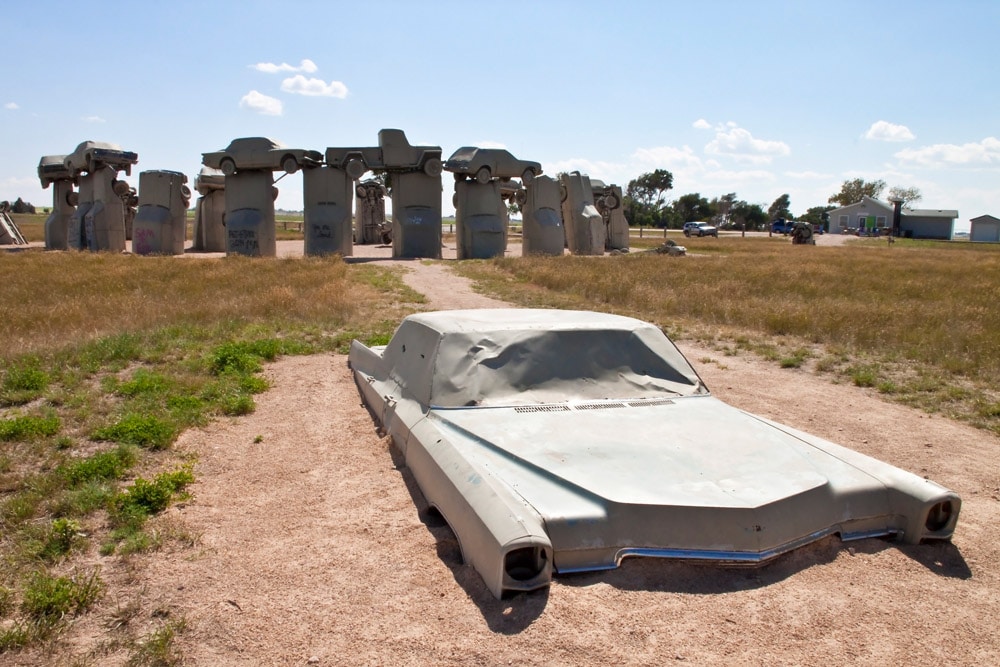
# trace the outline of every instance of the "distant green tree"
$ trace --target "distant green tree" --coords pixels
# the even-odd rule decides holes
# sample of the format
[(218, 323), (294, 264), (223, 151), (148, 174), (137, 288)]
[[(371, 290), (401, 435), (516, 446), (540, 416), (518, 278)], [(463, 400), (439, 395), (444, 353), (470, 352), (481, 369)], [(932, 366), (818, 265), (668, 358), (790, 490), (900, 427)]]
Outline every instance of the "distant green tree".
[(666, 170), (658, 169), (652, 172), (645, 173), (629, 182), (626, 191), (624, 205), (626, 216), (630, 223), (645, 226), (665, 227), (671, 216), (664, 214), (665, 202), (665, 193), (672, 188), (672, 173)]
[(840, 192), (828, 198), (828, 202), (832, 204), (838, 204), (841, 206), (847, 206), (861, 201), (864, 195), (874, 199), (878, 198), (886, 187), (886, 183), (882, 180), (866, 181), (860, 177), (855, 179), (843, 182)]
[(776, 199), (768, 209), (767, 214), (770, 221), (778, 219), (784, 219), (788, 220), (793, 219), (790, 209), (790, 194), (783, 194)]
[(888, 200), (899, 199), (903, 200), (903, 206), (907, 206), (919, 202), (922, 198), (922, 194), (918, 187), (907, 187), (895, 186), (889, 189), (888, 196)]
[(699, 193), (691, 193), (682, 196), (675, 200), (671, 206), (673, 210), (680, 218), (681, 223), (688, 222), (707, 220), (712, 217), (712, 208), (707, 199), (701, 197)]
[(709, 203), (712, 216), (712, 221), (718, 226), (729, 226), (731, 222), (730, 212), (733, 204), (736, 200), (736, 193), (729, 193), (712, 199)]
[[(837, 207), (831, 205), (827, 205), (825, 206), (818, 206), (809, 208), (805, 213), (799, 216), (798, 220), (801, 221), (807, 222), (814, 225), (823, 225), (824, 221), (823, 214)], [(829, 229), (824, 230), (829, 232)]]
[(738, 227), (745, 225), (745, 230), (762, 230), (769, 221), (768, 215), (759, 204), (751, 204), (745, 201), (741, 200), (732, 204), (730, 211), (730, 220)]

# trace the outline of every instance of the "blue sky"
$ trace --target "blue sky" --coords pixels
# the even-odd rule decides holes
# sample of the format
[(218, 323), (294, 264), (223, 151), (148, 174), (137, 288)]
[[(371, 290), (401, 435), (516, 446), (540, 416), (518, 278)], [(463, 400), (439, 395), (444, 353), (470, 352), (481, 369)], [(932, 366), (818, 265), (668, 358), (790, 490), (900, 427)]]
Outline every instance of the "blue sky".
[[(383, 2), (112, 2), (12, 1), (3, 8), (3, 56), (0, 62), (0, 199), (24, 198), (38, 206), (51, 206), (51, 190), (42, 190), (35, 175), (40, 156), (70, 152), (83, 140), (109, 141), (140, 154), (131, 182), (145, 169), (169, 169), (197, 175), (202, 152), (220, 149), (239, 136), (270, 136), (294, 147), (323, 150), (328, 146), (375, 145), (381, 127), (403, 128), (412, 143), (441, 145), (446, 156), (462, 145), (504, 146), (520, 158), (540, 161), (546, 174), (575, 169), (621, 186), (642, 173), (663, 167), (675, 174), (670, 199), (695, 191), (708, 198), (730, 193), (765, 207), (786, 192), (794, 215), (826, 202), (846, 178), (884, 179), (889, 186), (918, 186), (924, 197), (916, 207), (958, 209), (958, 229), (981, 214), (1000, 215), (1000, 76), (995, 40), (1000, 24), (1000, 1), (922, 2), (623, 1)], [(296, 174), (279, 182), (278, 208), (301, 209), (301, 177)], [(444, 211), (450, 212), (450, 181), (445, 179)]]

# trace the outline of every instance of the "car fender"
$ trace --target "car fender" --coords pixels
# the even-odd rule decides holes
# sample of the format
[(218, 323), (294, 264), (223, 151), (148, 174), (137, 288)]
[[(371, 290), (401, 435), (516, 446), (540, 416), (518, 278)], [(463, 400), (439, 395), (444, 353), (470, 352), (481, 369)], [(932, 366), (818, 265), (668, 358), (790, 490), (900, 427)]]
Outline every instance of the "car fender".
[(552, 545), (544, 530), (541, 518), (523, 499), (485, 470), (472, 465), (437, 427), (432, 417), (426, 417), (414, 426), (407, 439), (405, 461), (430, 505), (439, 511), (457, 537), (464, 559), (480, 574), (489, 590), (499, 599), (505, 592), (534, 590), (549, 585), (552, 577)]

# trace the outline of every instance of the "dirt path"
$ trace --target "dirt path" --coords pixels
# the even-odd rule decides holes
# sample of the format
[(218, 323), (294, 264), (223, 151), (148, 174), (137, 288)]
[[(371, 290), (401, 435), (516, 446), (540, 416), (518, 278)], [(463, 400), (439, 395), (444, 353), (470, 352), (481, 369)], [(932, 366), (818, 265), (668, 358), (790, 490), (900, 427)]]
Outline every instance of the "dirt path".
[[(152, 626), (163, 616), (186, 619), (188, 629), (177, 638), (187, 665), (387, 665), (778, 664), (1000, 664), (1000, 578), (996, 526), (1000, 525), (1000, 442), (985, 433), (884, 402), (865, 390), (829, 383), (799, 370), (782, 370), (749, 357), (725, 357), (687, 343), (681, 347), (718, 396), (738, 406), (823, 436), (932, 478), (959, 491), (965, 502), (954, 544), (901, 547), (877, 539), (845, 544), (830, 538), (757, 569), (732, 569), (639, 559), (626, 560), (619, 570), (557, 578), (550, 589), (497, 602), (471, 568), (462, 564), (450, 529), (428, 517), (422, 497), (386, 440), (378, 438), (342, 356), (288, 357), (266, 368), (273, 389), (260, 396), (256, 413), (184, 433), (177, 446), (198, 456), (193, 501), (169, 510), (162, 524), (184, 527), (199, 538), (196, 546), (144, 556), (140, 578), (147, 602), (142, 615)], [(429, 297), (431, 309), (504, 305), (479, 296), (443, 265), (409, 261), (406, 282)], [(126, 581), (130, 572), (107, 573), (111, 580)]]

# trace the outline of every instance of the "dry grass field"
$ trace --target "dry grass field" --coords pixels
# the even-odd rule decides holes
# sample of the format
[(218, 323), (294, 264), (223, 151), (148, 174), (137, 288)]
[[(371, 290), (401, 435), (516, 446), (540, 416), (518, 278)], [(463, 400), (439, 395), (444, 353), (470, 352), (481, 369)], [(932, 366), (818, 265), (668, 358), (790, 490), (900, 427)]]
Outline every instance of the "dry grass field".
[[(339, 402), (350, 388), (341, 369), (326, 377), (330, 357), (355, 337), (373, 343), (386, 340), (403, 315), (427, 307), (423, 294), (435, 294), (431, 307), (489, 302), (459, 299), (443, 266), (476, 278), (479, 290), (512, 303), (622, 312), (656, 322), (677, 340), (700, 351), (692, 360), (721, 378), (757, 359), (831, 386), (830, 396), (850, 396), (849, 387), (997, 433), (1000, 417), (1000, 251), (970, 244), (853, 243), (843, 248), (793, 247), (781, 239), (684, 239), (690, 255), (679, 259), (637, 252), (625, 257), (499, 260), (433, 264), (415, 273), (412, 263), (344, 262), (337, 259), (222, 260), (37, 251), (0, 252), (0, 664), (255, 664), (254, 655), (269, 663), (303, 664), (308, 655), (279, 658), (260, 645), (257, 654), (220, 660), (193, 646), (226, 643), (196, 616), (164, 612), (158, 597), (170, 578), (150, 578), (182, 562), (192, 566), (225, 554), (215, 528), (229, 525), (234, 532), (257, 526), (240, 556), (250, 568), (285, 560), (276, 534), (300, 523), (295, 517), (239, 519), (259, 507), (298, 507), (307, 514), (335, 496), (326, 481), (348, 472), (335, 486), (362, 494), (366, 484), (398, 484), (384, 450), (330, 449), (328, 429), (342, 429), (359, 443), (372, 438), (359, 410), (328, 412), (304, 387), (315, 385)], [(975, 463), (977, 455), (965, 451), (959, 461), (932, 449), (923, 465), (969, 496), (962, 553), (938, 550), (951, 599), (979, 598), (977, 609), (993, 609), (998, 592), (981, 584), (985, 568), (996, 561), (983, 532), (996, 512), (989, 495), (1000, 493), (994, 473)], [(564, 610), (533, 597), (494, 609), (450, 553), (443, 550), (440, 562), (419, 536), (412, 549), (462, 585), (450, 594), (450, 608), (481, 605), (485, 628), (462, 618), (472, 643), (514, 638), (512, 660)], [(830, 546), (803, 558), (820, 557), (818, 569), (800, 563), (799, 557), (753, 583), (743, 600), (741, 577), (708, 584), (705, 572), (676, 571), (702, 582), (691, 590), (681, 587), (667, 604), (693, 603), (709, 616), (715, 612), (711, 595), (718, 585), (738, 604), (774, 604), (809, 595), (795, 589), (796, 581), (813, 580), (819, 591), (824, 570), (845, 568)], [(416, 522), (406, 488), (390, 510), (353, 495), (349, 501), (372, 522), (390, 521), (414, 539), (416, 532), (447, 550), (448, 539)], [(620, 589), (599, 598), (653, 604), (661, 589), (644, 585), (636, 592), (630, 575), (610, 579)], [(883, 583), (896, 576), (912, 579), (914, 587), (930, 584), (894, 558), (891, 572), (871, 562)], [(219, 457), (219, 444), (236, 437), (240, 447), (266, 446), (248, 460)], [(906, 464), (906, 432), (889, 435), (891, 463)], [(357, 644), (348, 663), (380, 662), (376, 644)], [(967, 637), (977, 649), (954, 662), (997, 655), (995, 642)], [(728, 390), (760, 400), (760, 388), (773, 380), (747, 381)], [(276, 580), (267, 595), (288, 595), (312, 609), (307, 590), (283, 591)], [(559, 590), (566, 599), (586, 598), (589, 584), (571, 582)], [(895, 643), (909, 636), (904, 623), (879, 622)], [(914, 657), (903, 648), (880, 654), (874, 643), (856, 655)], [(870, 448), (863, 429), (847, 428), (855, 447)], [(313, 484), (299, 480), (307, 465), (326, 471)], [(420, 272), (427, 280), (417, 292), (402, 280)], [(631, 607), (629, 626), (641, 629), (644, 612)], [(878, 561), (882, 549), (862, 547), (862, 560)], [(603, 635), (579, 640), (593, 656)], [(753, 652), (742, 652), (735, 636), (725, 645), (752, 662)], [(311, 463), (272, 457), (294, 457), (304, 444)], [(303, 523), (307, 540), (329, 540)], [(198, 509), (187, 523), (179, 509), (189, 504)], [(837, 421), (801, 425), (837, 431)], [(774, 391), (777, 406), (797, 398)], [(298, 494), (268, 506), (273, 494)], [(266, 370), (277, 359), (303, 359)], [(415, 594), (393, 582), (398, 597)], [(569, 652), (554, 662), (579, 663)], [(940, 658), (937, 642), (922, 646)], [(777, 622), (772, 608), (759, 613)]]

